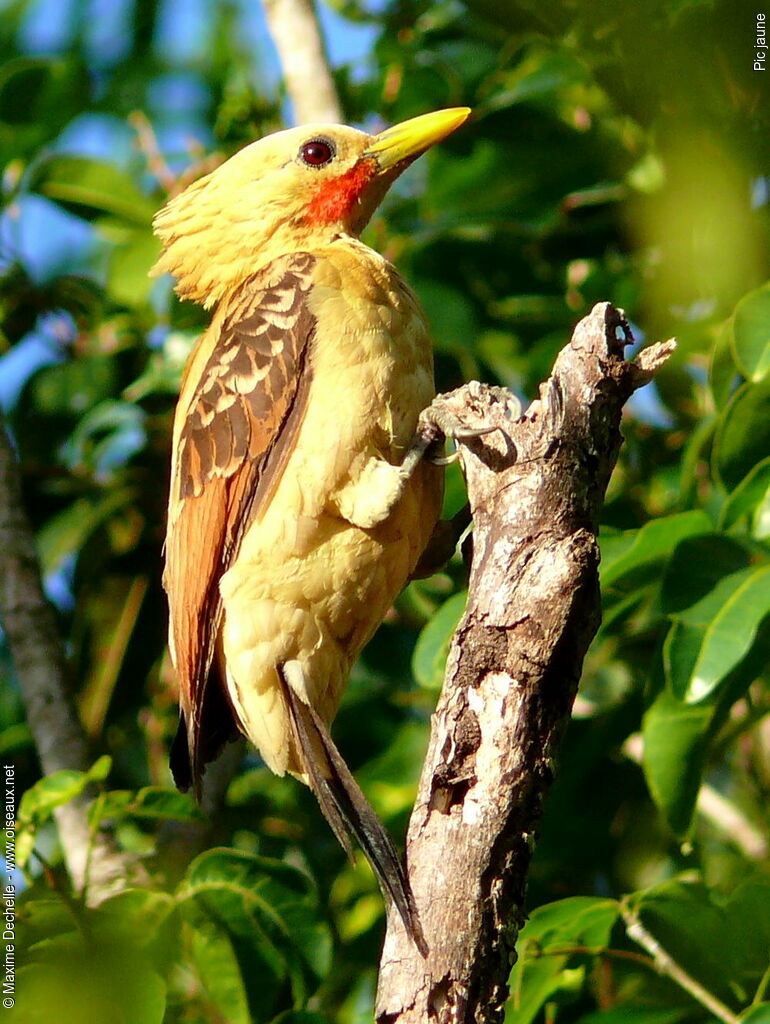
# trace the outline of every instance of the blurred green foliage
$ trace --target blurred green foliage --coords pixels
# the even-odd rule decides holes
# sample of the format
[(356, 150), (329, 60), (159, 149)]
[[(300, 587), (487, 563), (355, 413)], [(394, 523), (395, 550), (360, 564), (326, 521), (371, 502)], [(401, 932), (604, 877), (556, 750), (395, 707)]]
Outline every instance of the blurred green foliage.
[[(439, 388), (473, 377), (503, 383), (530, 400), (576, 321), (601, 299), (625, 308), (639, 338), (679, 337), (678, 354), (626, 411), (624, 448), (608, 494), (602, 538), (604, 613), (542, 825), (506, 1020), (590, 1024), (696, 1022), (712, 1018), (700, 1001), (655, 966), (632, 937), (636, 920), (737, 1020), (768, 1022), (770, 721), (767, 685), (770, 632), (770, 145), (768, 89), (752, 67), (755, 13), (725, 0), (559, 3), (554, 0), (388, 0), (376, 5), (337, 0), (331, 32), (368, 32), (368, 56), (334, 71), (349, 121), (372, 125), (451, 105), (470, 104), (475, 119), (412, 169), (368, 228), (368, 239), (397, 262), (425, 305), (434, 328)], [(57, 605), (82, 719), (91, 739), (102, 792), (93, 809), (94, 825), (110, 824), (125, 848), (142, 854), (152, 882), (88, 911), (68, 895), (51, 819), (52, 808), (83, 789), (75, 774), (42, 780), (7, 650), (0, 651), (0, 746), (28, 792), (20, 809), (19, 848), (28, 883), (18, 905), (18, 1020), (97, 1024), (207, 1021), (359, 1024), (370, 1019), (383, 906), (366, 865), (348, 866), (307, 791), (246, 756), (213, 822), (171, 790), (165, 757), (176, 723), (160, 572), (172, 410), (184, 359), (205, 318), (146, 275), (157, 249), (148, 225), (173, 179), (215, 148), (223, 155), (283, 124), (284, 104), (266, 46), (243, 28), (248, 4), (145, 1), (100, 5), (19, 1), (3, 5), (0, 81), (0, 398), (17, 445), (49, 594)], [(335, 728), (339, 744), (392, 833), (402, 836), (427, 738), (428, 720), (466, 579), (459, 557), (434, 579), (410, 585), (357, 666)]]

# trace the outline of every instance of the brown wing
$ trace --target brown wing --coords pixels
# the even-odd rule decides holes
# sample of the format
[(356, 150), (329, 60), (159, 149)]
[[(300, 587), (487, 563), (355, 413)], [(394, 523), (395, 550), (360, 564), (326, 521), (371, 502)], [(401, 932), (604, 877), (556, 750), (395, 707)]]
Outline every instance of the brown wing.
[(246, 530), (273, 493), (292, 448), (304, 413), (309, 380), (304, 357), (316, 324), (307, 304), (315, 258), (302, 252), (278, 259), (246, 281), (230, 300), (220, 330), (198, 380), (186, 379), (177, 411), (176, 446), (171, 485), (164, 580), (170, 607), (170, 639), (179, 681), (183, 724), (171, 758), (178, 785), (199, 787), (203, 765), (215, 755), (232, 730), (232, 715), (220, 684), (215, 679), (214, 655), (222, 612), (218, 581), (234, 561)]

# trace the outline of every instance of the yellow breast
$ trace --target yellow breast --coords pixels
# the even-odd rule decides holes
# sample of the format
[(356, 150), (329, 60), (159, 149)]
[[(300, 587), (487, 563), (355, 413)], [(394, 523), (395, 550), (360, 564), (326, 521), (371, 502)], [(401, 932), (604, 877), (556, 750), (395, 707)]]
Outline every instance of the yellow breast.
[(280, 773), (296, 766), (275, 667), (292, 660), (302, 664), (307, 699), (328, 722), (333, 717), (352, 663), (407, 580), (430, 535), (439, 512), (442, 482), (438, 469), (422, 463), (393, 506), (377, 524), (365, 529), (344, 517), (340, 494), (353, 493), (358, 505), (382, 500), (369, 467), (383, 462), (399, 466), (414, 434), (418, 416), (433, 396), (432, 356), (424, 319), (414, 298), (395, 270), (383, 258), (357, 242), (345, 238), (319, 253), (309, 300), (317, 321), (304, 372), (311, 374), (306, 410), (294, 448), (271, 500), (244, 537), (236, 563), (223, 577), (220, 585), (225, 611), (222, 639), (230, 692), (242, 725), (271, 768)]

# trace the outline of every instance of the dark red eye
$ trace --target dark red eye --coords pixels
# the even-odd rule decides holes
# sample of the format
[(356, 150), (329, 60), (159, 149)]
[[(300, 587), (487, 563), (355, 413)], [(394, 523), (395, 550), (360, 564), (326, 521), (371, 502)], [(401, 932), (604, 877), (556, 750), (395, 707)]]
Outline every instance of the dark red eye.
[(323, 139), (315, 139), (303, 144), (300, 150), (300, 158), (307, 164), (314, 167), (322, 167), (331, 161), (335, 154), (333, 146), (327, 141)]

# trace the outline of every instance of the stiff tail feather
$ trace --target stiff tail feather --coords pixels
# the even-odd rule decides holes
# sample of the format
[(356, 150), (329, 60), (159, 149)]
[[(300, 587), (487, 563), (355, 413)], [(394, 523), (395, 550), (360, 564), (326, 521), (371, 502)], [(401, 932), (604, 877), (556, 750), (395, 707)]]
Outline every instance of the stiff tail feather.
[[(424, 957), (428, 950), (409, 883), (389, 835), (368, 802), (333, 741), (325, 724), (313, 709), (300, 698), (284, 678), (284, 689), (290, 714), (295, 742), (311, 787), (323, 813), (341, 845), (352, 860), (353, 853), (350, 835), (355, 837), (370, 863), (386, 900), (395, 904), (406, 930)], [(320, 745), (323, 759), (318, 758)]]

